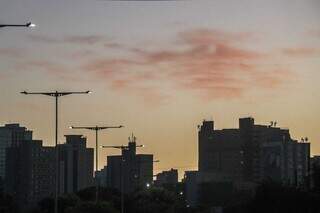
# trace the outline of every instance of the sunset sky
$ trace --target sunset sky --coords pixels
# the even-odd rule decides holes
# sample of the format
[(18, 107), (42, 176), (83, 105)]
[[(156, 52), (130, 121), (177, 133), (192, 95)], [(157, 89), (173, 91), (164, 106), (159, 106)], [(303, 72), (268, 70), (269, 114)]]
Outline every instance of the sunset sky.
[[(291, 136), (297, 139), (308, 136), (312, 155), (320, 154), (320, 117), (320, 0), (274, 0), (264, 1), (236, 0), (216, 1), (212, 0), (152, 1), (61, 0), (0, 0), (0, 24), (21, 24), (31, 21), (38, 25), (35, 29), (21, 28), (0, 28), (0, 124), (17, 122), (34, 131), (35, 138), (43, 140), (45, 145), (54, 145), (54, 100), (44, 96), (25, 96), (18, 93), (22, 91), (79, 91), (92, 90), (93, 94), (68, 96), (60, 99), (60, 142), (64, 141), (63, 134), (83, 134), (88, 137), (89, 146), (94, 147), (94, 132), (68, 129), (69, 125), (125, 125), (124, 129), (113, 129), (100, 132), (100, 145), (118, 145), (127, 143), (128, 136), (133, 132), (139, 143), (147, 145), (139, 153), (153, 153), (160, 162), (155, 164), (155, 173), (173, 167), (181, 171), (197, 169), (197, 126), (204, 119), (213, 119), (217, 128), (238, 128), (238, 117), (251, 116), (255, 118), (256, 123), (267, 124), (271, 121), (277, 121), (279, 127), (290, 128)], [(117, 154), (118, 150), (100, 150), (100, 168), (106, 164), (106, 155)]]

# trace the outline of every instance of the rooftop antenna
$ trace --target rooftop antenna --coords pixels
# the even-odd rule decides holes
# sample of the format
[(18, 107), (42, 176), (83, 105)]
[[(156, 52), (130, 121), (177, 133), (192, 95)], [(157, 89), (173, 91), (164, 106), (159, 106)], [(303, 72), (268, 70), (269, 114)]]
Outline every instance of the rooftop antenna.
[(278, 122), (274, 121), (274, 127), (276, 127), (277, 123)]
[(132, 132), (131, 137), (127, 138), (129, 139), (129, 142), (136, 142), (136, 138)]
[(269, 127), (272, 127), (273, 125), (273, 121), (270, 121), (270, 123)]

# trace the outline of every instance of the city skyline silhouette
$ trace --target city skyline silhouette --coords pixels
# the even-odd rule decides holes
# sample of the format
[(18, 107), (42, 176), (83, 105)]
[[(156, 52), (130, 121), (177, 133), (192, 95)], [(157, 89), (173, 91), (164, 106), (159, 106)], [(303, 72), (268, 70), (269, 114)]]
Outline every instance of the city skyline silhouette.
[[(261, 3), (245, 1), (240, 5), (233, 1), (220, 2), (206, 1), (118, 1), (73, 1), (67, 2), (37, 1), (23, 2), (15, 0), (2, 2), (0, 10), (0, 24), (33, 22), (37, 27), (30, 29), (0, 28), (0, 87), (2, 98), (0, 105), (0, 123), (19, 123), (34, 131), (35, 139), (42, 139), (46, 146), (54, 146), (54, 102), (46, 97), (27, 97), (20, 95), (20, 91), (93, 90), (93, 94), (83, 97), (62, 97), (59, 113), (59, 143), (63, 142), (65, 134), (82, 134), (88, 137), (88, 147), (95, 147), (93, 134), (67, 129), (71, 125), (103, 125), (122, 124), (127, 128), (102, 134), (99, 140), (104, 145), (120, 145), (126, 142), (127, 136), (134, 132), (140, 141), (146, 145), (144, 151), (155, 155), (161, 161), (156, 164), (154, 170), (159, 172), (173, 167), (179, 169), (179, 175), (185, 170), (197, 169), (197, 127), (203, 119), (214, 119), (219, 128), (237, 128), (237, 118), (251, 116), (259, 123), (267, 124), (271, 121), (277, 121), (279, 127), (289, 128), (293, 138), (308, 137), (311, 143), (311, 155), (320, 153), (317, 113), (319, 113), (320, 100), (318, 90), (320, 44), (318, 2), (310, 0), (305, 2), (275, 1)], [(117, 150), (100, 150), (99, 169), (104, 167), (107, 155), (116, 154)]]

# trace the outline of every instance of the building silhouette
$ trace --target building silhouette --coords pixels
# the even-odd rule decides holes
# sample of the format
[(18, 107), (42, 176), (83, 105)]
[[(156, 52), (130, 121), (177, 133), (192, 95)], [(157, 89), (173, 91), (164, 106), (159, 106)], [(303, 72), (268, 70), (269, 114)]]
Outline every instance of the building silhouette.
[(107, 187), (115, 188), (121, 191), (121, 187), (124, 193), (130, 193), (134, 191), (145, 187), (153, 182), (153, 154), (136, 154), (136, 137), (132, 136), (129, 140), (128, 146), (121, 147), (121, 155), (107, 156)]
[(42, 141), (38, 140), (26, 140), (18, 146), (7, 148), (6, 157), (6, 169), (5, 188), (6, 192), (13, 196), (14, 200), (19, 204), (19, 207), (24, 208), (34, 205), (40, 200), (46, 197), (53, 196), (55, 188), (55, 147), (42, 147)]
[(218, 183), (227, 187), (225, 189), (221, 188), (221, 192), (232, 191), (232, 187), (238, 190), (253, 190), (256, 184), (266, 180), (272, 180), (284, 184), (295, 186), (304, 187), (309, 178), (310, 143), (305, 140), (299, 142), (291, 138), (289, 130), (276, 127), (276, 122), (272, 122), (271, 125), (258, 125), (254, 123), (254, 118), (239, 118), (239, 128), (215, 130), (214, 125), (214, 121), (204, 121), (199, 127), (198, 137), (199, 157), (198, 162), (199, 172), (186, 173), (186, 180), (192, 180), (193, 182), (186, 182), (193, 190), (199, 192), (198, 197), (189, 193), (189, 197), (201, 199), (201, 191), (205, 191), (212, 186), (217, 189), (221, 186), (216, 185)]
[(43, 145), (41, 140), (32, 140), (32, 131), (27, 131), (24, 127), (20, 127), (17, 123), (13, 125), (7, 125), (2, 130), (2, 135), (1, 142), (5, 142), (7, 146), (5, 150), (5, 171), (4, 188), (5, 192), (13, 196), (19, 207), (23, 209), (34, 206), (40, 200), (47, 197), (53, 197), (55, 193), (56, 179), (56, 148), (58, 148), (59, 158), (59, 194), (76, 192), (79, 190), (93, 185), (93, 148), (86, 148), (86, 139), (80, 135), (66, 135), (66, 143), (58, 145), (58, 147), (48, 147)]
[(65, 135), (66, 139), (66, 144), (58, 144), (59, 156), (59, 193), (62, 194), (69, 193), (73, 193), (93, 185), (93, 178), (94, 156), (94, 148), (86, 148), (86, 138), (81, 135)]
[(178, 170), (173, 168), (168, 171), (162, 171), (162, 172), (157, 174), (156, 177), (156, 179), (154, 183), (157, 186), (173, 185), (173, 186), (177, 184), (178, 182)]
[(199, 173), (198, 171), (185, 171), (185, 173), (183, 181), (185, 185), (185, 193), (187, 204), (188, 206), (192, 206), (192, 207), (196, 206), (199, 202), (199, 200), (198, 195), (199, 197), (198, 188), (198, 182), (197, 178)]
[(27, 140), (32, 140), (32, 131), (27, 130), (25, 127), (22, 127), (18, 124), (5, 124), (5, 126), (0, 127), (0, 179), (4, 180), (5, 176), (6, 160), (6, 148), (11, 147), (16, 147), (20, 145), (22, 143)]
[(311, 189), (317, 192), (320, 192), (320, 156), (318, 155), (314, 156), (310, 159), (310, 177), (311, 175), (310, 185)]
[(199, 130), (199, 172), (206, 173), (213, 173), (216, 179), (257, 182), (267, 179), (271, 179), (276, 181), (293, 185), (297, 185), (302, 184), (304, 180), (309, 174), (310, 143), (306, 142), (299, 142), (291, 138), (288, 129), (283, 129), (269, 125), (256, 125), (253, 118), (241, 118), (239, 121), (239, 129), (230, 129), (214, 130), (214, 121), (204, 121)]
[(104, 168), (98, 171), (95, 171), (95, 175), (94, 180), (95, 178), (95, 184), (96, 182), (99, 186), (106, 187), (107, 185), (107, 166), (104, 166)]

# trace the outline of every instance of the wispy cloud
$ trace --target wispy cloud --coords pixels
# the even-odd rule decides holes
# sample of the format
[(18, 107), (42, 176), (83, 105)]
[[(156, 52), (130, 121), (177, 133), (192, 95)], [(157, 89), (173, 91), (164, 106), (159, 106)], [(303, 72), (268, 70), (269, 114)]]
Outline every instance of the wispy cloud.
[[(88, 47), (77, 50), (70, 56), (78, 61), (74, 66), (70, 67), (60, 63), (36, 60), (23, 63), (20, 68), (26, 70), (39, 70), (66, 80), (72, 79), (72, 69), (85, 71), (85, 76), (90, 77), (96, 82), (103, 82), (112, 90), (123, 94), (139, 96), (145, 102), (152, 105), (167, 103), (178, 92), (187, 93), (204, 100), (225, 99), (234, 99), (243, 98), (252, 91), (275, 91), (292, 78), (289, 77), (295, 75), (290, 69), (281, 64), (276, 66), (266, 65), (265, 60), (274, 61), (273, 55), (247, 48), (257, 41), (256, 34), (245, 32), (229, 32), (218, 30), (196, 29), (177, 33), (175, 39), (167, 46), (154, 44), (153, 48), (141, 46), (128, 46), (106, 38), (102, 36), (69, 36), (58, 39), (42, 36), (32, 36), (28, 38), (38, 42), (50, 43), (66, 43), (84, 45), (97, 44), (97, 47), (106, 48), (112, 48), (121, 53), (116, 56), (106, 56), (95, 49)], [(315, 49), (301, 48), (283, 48), (280, 53), (290, 56), (298, 56), (317, 53)]]
[(17, 63), (16, 66), (16, 70), (26, 72), (38, 72), (47, 75), (53, 76), (58, 79), (68, 81), (78, 81), (82, 80), (78, 74), (72, 69), (68, 66), (62, 63), (50, 61), (48, 60), (30, 60), (32, 61), (28, 61)]
[(86, 35), (78, 36), (80, 35), (69, 36), (65, 36), (61, 38), (55, 38), (50, 36), (44, 35), (28, 35), (28, 39), (33, 42), (43, 43), (50, 44), (67, 44), (65, 43), (72, 44), (78, 44), (91, 45), (107, 41), (109, 41), (109, 39), (104, 36), (96, 35)]
[(0, 48), (0, 56), (11, 58), (17, 58), (22, 56), (23, 55), (23, 51), (22, 49), (14, 48)]
[(29, 69), (43, 70), (49, 73), (49, 74), (60, 75), (66, 72), (66, 68), (65, 66), (58, 63), (56, 63), (48, 61), (38, 60), (39, 61), (34, 60), (36, 61), (27, 61), (29, 62), (22, 63), (19, 65), (22, 71), (23, 70), (31, 70)]
[[(209, 100), (216, 98), (229, 99), (242, 97), (253, 88), (264, 90), (271, 90), (284, 83), (283, 79), (283, 75), (291, 75), (290, 71), (284, 69), (281, 71), (278, 69), (267, 69), (262, 65), (261, 61), (270, 55), (241, 47), (241, 43), (251, 43), (254, 39), (254, 35), (250, 33), (232, 33), (215, 30), (198, 29), (179, 33), (175, 42), (171, 48), (159, 48), (156, 50), (149, 50), (139, 47), (128, 49), (133, 56), (115, 59), (103, 58), (94, 61), (90, 61), (84, 68), (92, 73), (98, 74), (99, 78), (111, 83), (113, 89), (129, 92), (135, 91), (143, 95), (142, 91), (149, 90), (149, 93), (157, 92), (160, 96), (162, 92), (159, 87), (151, 86), (155, 83), (160, 81), (170, 85), (171, 89), (183, 91), (189, 91), (201, 97), (205, 97)], [(145, 88), (140, 91), (139, 88)]]
[(62, 39), (63, 42), (67, 43), (84, 44), (88, 44), (90, 45), (102, 42), (106, 40), (106, 38), (102, 36), (94, 35), (89, 35), (87, 36), (68, 36)]

